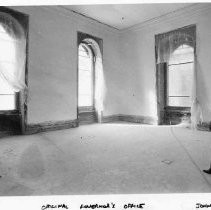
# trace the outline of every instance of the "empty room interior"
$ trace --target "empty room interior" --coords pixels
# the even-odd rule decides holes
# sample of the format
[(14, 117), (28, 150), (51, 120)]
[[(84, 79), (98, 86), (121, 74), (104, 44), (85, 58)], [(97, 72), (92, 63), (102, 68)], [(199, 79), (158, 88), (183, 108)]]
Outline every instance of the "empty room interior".
[(211, 3), (157, 3), (145, 4), (61, 5), (0, 6), (0, 13), (0, 191), (0, 196), (45, 195), (123, 194), (168, 193), (211, 193), (211, 187), (211, 69)]

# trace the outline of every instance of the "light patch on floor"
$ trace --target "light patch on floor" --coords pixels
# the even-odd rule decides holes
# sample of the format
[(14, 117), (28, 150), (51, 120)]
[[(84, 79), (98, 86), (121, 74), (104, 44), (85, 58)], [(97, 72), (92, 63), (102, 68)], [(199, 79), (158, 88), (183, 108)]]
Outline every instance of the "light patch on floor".
[(18, 170), (19, 170), (19, 174), (22, 179), (38, 179), (43, 175), (44, 175), (45, 168), (44, 167), (44, 162), (42, 156), (42, 154), (39, 149), (36, 145), (30, 145), (23, 153), (20, 159)]
[(0, 139), (0, 195), (20, 195), (85, 194), (104, 194), (147, 193), (176, 193), (199, 192), (211, 192), (211, 175), (203, 174), (202, 170), (209, 167), (211, 159), (211, 132), (193, 131), (189, 129), (178, 127), (162, 126), (158, 127), (154, 126), (147, 126), (135, 124), (96, 124), (94, 125), (85, 125), (78, 128), (43, 133), (27, 136), (19, 136), (7, 137)]

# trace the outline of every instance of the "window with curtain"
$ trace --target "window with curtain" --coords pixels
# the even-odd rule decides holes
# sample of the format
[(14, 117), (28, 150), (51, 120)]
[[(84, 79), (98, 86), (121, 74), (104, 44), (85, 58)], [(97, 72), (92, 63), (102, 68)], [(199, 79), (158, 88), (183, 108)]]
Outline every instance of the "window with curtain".
[(157, 84), (158, 90), (158, 98), (157, 102), (158, 108), (158, 116), (161, 124), (177, 124), (185, 121), (187, 123), (191, 122), (191, 127), (196, 128), (198, 123), (201, 121), (202, 112), (201, 109), (200, 102), (197, 97), (197, 76), (196, 35), (196, 25), (190, 25), (175, 30), (160, 34), (155, 35), (155, 47)]
[(93, 66), (93, 55), (91, 50), (87, 44), (83, 44), (83, 43), (79, 45), (78, 54), (78, 92), (79, 90), (78, 99), (78, 104), (79, 108), (82, 107), (93, 107), (94, 101), (93, 94), (94, 90), (93, 85), (94, 87)]
[(167, 64), (167, 78), (166, 96), (167, 94), (166, 103), (167, 106), (184, 107), (190, 107), (193, 102), (195, 93), (195, 89), (196, 83), (195, 85), (196, 76), (194, 68), (194, 55), (196, 39), (196, 26), (194, 25), (188, 26), (165, 33), (156, 35), (155, 37), (156, 53), (156, 63), (159, 64), (163, 63)]
[[(10, 73), (10, 74), (14, 74), (13, 69), (11, 66), (15, 65), (15, 40), (9, 35), (1, 24), (0, 25), (0, 47), (1, 51), (0, 56), (0, 68), (7, 68)], [(16, 96), (14, 91), (12, 88), (3, 77), (0, 77), (0, 110), (15, 110), (16, 108)]]
[(0, 51), (1, 49), (0, 58), (0, 111), (13, 110), (17, 109), (17, 93), (25, 89), (26, 88), (25, 81), (25, 68), (26, 50), (25, 52), (26, 46), (26, 37), (24, 29), (20, 23), (11, 15), (5, 12), (0, 12)]
[(194, 65), (194, 49), (190, 46), (184, 44), (184, 45), (179, 46), (171, 55), (168, 63), (167, 78), (167, 105), (169, 106), (186, 107), (191, 107), (191, 101), (193, 77)]

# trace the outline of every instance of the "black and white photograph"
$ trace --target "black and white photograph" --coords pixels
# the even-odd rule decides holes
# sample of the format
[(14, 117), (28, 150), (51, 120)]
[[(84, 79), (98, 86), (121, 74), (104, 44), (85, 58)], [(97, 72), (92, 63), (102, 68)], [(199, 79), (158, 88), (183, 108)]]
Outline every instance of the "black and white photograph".
[[(202, 200), (192, 200), (193, 206), (185, 208), (185, 203), (181, 209), (211, 208), (211, 202), (203, 202), (203, 195), (208, 196), (211, 190), (211, 2), (174, 2), (138, 1), (134, 2), (108, 1), (74, 3), (52, 0), (53, 4), (43, 2), (31, 4), (0, 4), (0, 199), (20, 199), (44, 196), (71, 196), (95, 196), (99, 196), (138, 195), (158, 195), (167, 194), (166, 201), (168, 203), (168, 197), (175, 194), (187, 196), (193, 194), (202, 196)], [(97, 203), (92, 202), (81, 203), (72, 208), (63, 203), (41, 205), (39, 210), (56, 209), (161, 209), (155, 207), (151, 208), (145, 200), (127, 203), (118, 208), (113, 201)]]

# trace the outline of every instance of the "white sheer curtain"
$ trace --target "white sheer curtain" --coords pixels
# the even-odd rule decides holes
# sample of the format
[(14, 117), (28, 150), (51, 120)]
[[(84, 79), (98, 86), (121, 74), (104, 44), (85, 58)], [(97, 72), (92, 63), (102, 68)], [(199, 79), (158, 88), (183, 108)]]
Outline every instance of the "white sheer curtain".
[(104, 108), (104, 104), (105, 88), (103, 72), (102, 58), (101, 57), (97, 57), (96, 59), (95, 68), (97, 70), (95, 76), (96, 74), (95, 81), (96, 85), (95, 92), (95, 105), (98, 115), (98, 121), (101, 122), (102, 118), (102, 113)]
[(195, 58), (194, 73), (193, 82), (192, 91), (193, 89), (192, 93), (192, 97), (191, 114), (191, 128), (193, 129), (197, 129), (197, 126), (198, 124), (203, 122), (203, 115), (201, 106), (199, 101), (197, 97), (197, 72), (196, 67), (197, 61), (197, 57), (195, 54)]
[(191, 126), (193, 129), (197, 128), (197, 124), (203, 120), (202, 114), (202, 110), (200, 104), (200, 103), (197, 97), (197, 72), (196, 65), (197, 63), (195, 51), (196, 47), (196, 27), (194, 26), (190, 26), (168, 32), (163, 34), (159, 34), (155, 36), (156, 56), (156, 62), (157, 64), (162, 63), (168, 63), (170, 58), (173, 53), (179, 46), (183, 45), (187, 45), (193, 47), (194, 51), (194, 70), (192, 82), (192, 94), (191, 99), (192, 103), (191, 108)]
[(6, 13), (2, 12), (0, 12), (0, 44), (1, 48), (0, 59), (0, 76), (10, 87), (14, 92), (18, 92), (25, 89), (26, 88), (25, 81), (25, 70), (26, 50), (25, 52), (26, 46), (26, 40), (24, 31), (22, 27), (18, 21), (10, 15)]

